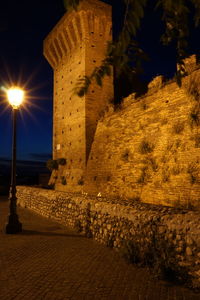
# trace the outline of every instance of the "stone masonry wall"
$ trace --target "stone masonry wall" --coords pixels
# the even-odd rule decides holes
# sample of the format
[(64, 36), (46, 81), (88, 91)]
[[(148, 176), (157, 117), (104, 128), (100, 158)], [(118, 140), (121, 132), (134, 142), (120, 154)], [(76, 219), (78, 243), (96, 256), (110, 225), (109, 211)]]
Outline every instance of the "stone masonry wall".
[[(200, 70), (196, 68), (193, 72), (183, 79), (182, 87), (180, 89), (175, 82), (164, 83), (162, 77), (159, 77), (150, 83), (148, 93), (141, 98), (137, 99), (132, 95), (125, 99), (121, 107), (118, 111), (113, 112), (112, 106), (98, 124), (94, 140), (87, 165), (84, 181), (83, 190), (88, 193), (96, 195), (99, 193), (103, 196), (110, 195), (118, 196), (125, 198), (139, 199), (144, 202), (148, 202), (167, 205), (199, 206), (200, 202), (200, 168), (199, 164), (200, 160)], [(193, 56), (190, 60), (194, 60)]]
[(17, 186), (18, 205), (28, 208), (46, 217), (51, 218), (65, 225), (74, 227), (88, 236), (93, 238), (99, 242), (115, 248), (121, 251), (129, 249), (132, 244), (132, 250), (135, 258), (139, 254), (141, 259), (145, 260), (155, 258), (159, 258), (159, 263), (179, 272), (184, 276), (189, 276), (193, 287), (200, 287), (200, 216), (199, 212), (171, 208), (141, 203), (136, 201), (121, 201), (117, 198), (94, 197), (90, 196), (42, 189), (22, 186)]

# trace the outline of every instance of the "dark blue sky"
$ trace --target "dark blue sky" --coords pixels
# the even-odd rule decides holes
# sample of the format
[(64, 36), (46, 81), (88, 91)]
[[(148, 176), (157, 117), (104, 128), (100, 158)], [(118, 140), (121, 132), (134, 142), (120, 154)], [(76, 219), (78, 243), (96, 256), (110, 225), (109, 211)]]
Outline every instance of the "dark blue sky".
[[(24, 108), (21, 108), (18, 117), (18, 138), (17, 151), (19, 159), (38, 160), (46, 160), (51, 153), (52, 135), (52, 83), (53, 73), (49, 65), (43, 56), (43, 41), (44, 39), (64, 13), (64, 8), (62, 4), (62, 0), (42, 1), (35, 0), (30, 2), (21, 0), (17, 1), (8, 1), (1, 2), (0, 19), (0, 86), (8, 84), (12, 81), (26, 87), (25, 88), (28, 98)], [(11, 158), (11, 111), (3, 102), (3, 97), (1, 97), (0, 114), (0, 157)]]
[[(9, 0), (1, 2), (0, 17), (0, 86), (8, 85), (11, 81), (15, 84), (19, 82), (23, 87), (25, 84), (29, 103), (25, 103), (25, 107), (21, 108), (18, 120), (18, 145), (17, 150), (19, 159), (26, 160), (41, 160), (46, 161), (51, 153), (52, 137), (52, 103), (53, 73), (51, 68), (43, 56), (43, 40), (61, 17), (65, 11), (61, 0), (36, 0), (32, 1), (22, 0)], [(169, 77), (172, 76), (175, 70), (175, 50), (171, 47), (166, 48), (160, 45), (160, 36), (163, 30), (159, 12), (154, 13), (150, 5), (138, 36), (141, 46), (149, 55), (151, 59), (145, 66), (145, 71), (144, 78), (148, 80), (158, 74), (164, 74)], [(0, 104), (0, 158), (11, 158), (11, 110), (4, 102), (4, 98), (1, 91)], [(199, 52), (199, 31), (193, 29), (190, 38), (191, 46), (188, 53), (194, 53)], [(121, 10), (116, 7), (114, 13), (114, 18), (118, 20), (121, 14)], [(115, 0), (115, 2), (120, 4), (121, 0)], [(104, 1), (109, 3), (111, 0)]]

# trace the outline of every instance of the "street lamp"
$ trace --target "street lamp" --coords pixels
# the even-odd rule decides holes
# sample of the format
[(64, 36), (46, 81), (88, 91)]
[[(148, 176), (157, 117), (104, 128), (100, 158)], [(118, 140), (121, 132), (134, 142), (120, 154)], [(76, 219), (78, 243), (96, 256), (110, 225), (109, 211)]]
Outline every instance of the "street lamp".
[(13, 126), (12, 147), (12, 160), (11, 179), (11, 183), (9, 195), (10, 207), (10, 214), (8, 218), (8, 223), (6, 226), (6, 233), (9, 234), (14, 234), (22, 231), (22, 225), (19, 221), (17, 213), (16, 204), (17, 200), (16, 193), (16, 125), (17, 113), (20, 106), (23, 101), (24, 97), (24, 91), (17, 87), (13, 87), (8, 90), (7, 91), (7, 97), (9, 102), (12, 107), (13, 117)]

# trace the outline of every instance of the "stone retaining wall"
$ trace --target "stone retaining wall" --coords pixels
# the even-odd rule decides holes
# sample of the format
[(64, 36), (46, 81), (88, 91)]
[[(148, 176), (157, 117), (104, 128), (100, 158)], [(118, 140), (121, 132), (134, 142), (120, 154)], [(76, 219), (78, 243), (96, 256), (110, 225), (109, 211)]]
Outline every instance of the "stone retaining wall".
[(38, 188), (19, 186), (17, 190), (18, 204), (23, 207), (29, 208), (39, 214), (57, 221), (68, 226), (74, 227), (88, 236), (93, 238), (99, 242), (123, 251), (134, 261), (142, 260), (150, 263), (163, 265), (164, 263), (165, 268), (172, 269), (182, 277), (186, 275), (190, 277), (193, 287), (200, 287), (200, 215), (198, 211), (193, 211), (183, 210), (167, 207), (141, 203), (136, 201), (125, 200), (117, 198), (110, 199), (101, 197), (92, 197), (87, 195), (73, 194)]
[(104, 117), (99, 121), (87, 165), (86, 171), (81, 189), (90, 194), (96, 195), (100, 192), (103, 196), (111, 195), (129, 198), (139, 197), (142, 202), (172, 206), (179, 204), (183, 206), (193, 205), (200, 208), (200, 166), (199, 168), (200, 157), (200, 68), (183, 79), (181, 88), (179, 88), (176, 82), (172, 82), (162, 83), (161, 78), (157, 77), (150, 84), (149, 92), (141, 98), (135, 98), (134, 94), (125, 99), (119, 110), (106, 112)]

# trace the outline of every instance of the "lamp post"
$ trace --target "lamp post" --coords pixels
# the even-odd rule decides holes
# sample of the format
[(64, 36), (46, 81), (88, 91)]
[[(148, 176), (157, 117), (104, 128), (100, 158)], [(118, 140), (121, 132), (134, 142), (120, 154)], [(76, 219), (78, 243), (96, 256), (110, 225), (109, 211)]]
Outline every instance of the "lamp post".
[(17, 87), (13, 87), (8, 90), (7, 91), (7, 97), (9, 102), (12, 107), (13, 120), (13, 124), (12, 149), (12, 160), (11, 179), (11, 183), (9, 195), (10, 207), (10, 214), (8, 218), (8, 223), (6, 226), (6, 233), (9, 234), (15, 234), (22, 231), (22, 225), (19, 221), (17, 213), (16, 205), (17, 201), (16, 192), (16, 127), (17, 113), (20, 106), (23, 101), (24, 95), (24, 91)]

